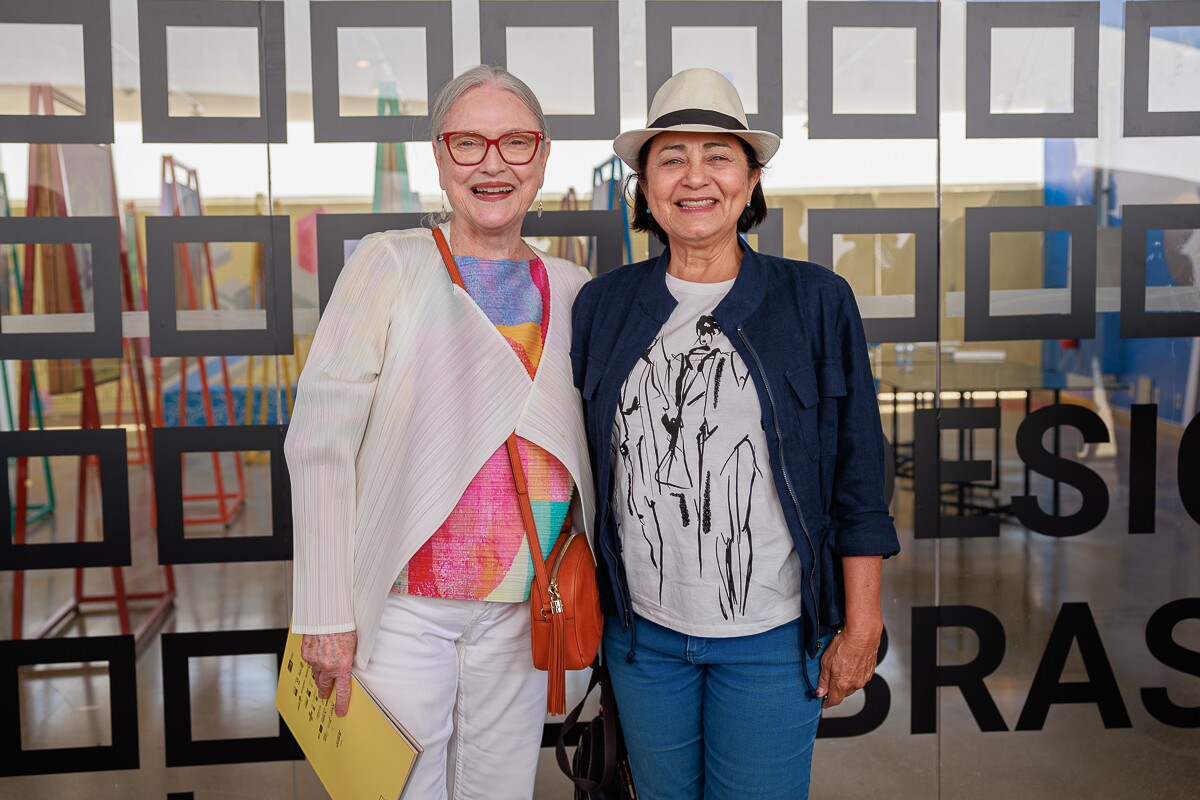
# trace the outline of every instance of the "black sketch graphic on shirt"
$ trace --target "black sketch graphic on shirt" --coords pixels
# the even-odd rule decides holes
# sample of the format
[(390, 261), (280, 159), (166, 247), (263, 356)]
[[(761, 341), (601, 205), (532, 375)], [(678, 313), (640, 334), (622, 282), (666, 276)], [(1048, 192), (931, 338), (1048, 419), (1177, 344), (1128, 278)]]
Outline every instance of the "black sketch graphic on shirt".
[(753, 535), (751, 525), (752, 500), (754, 483), (762, 473), (757, 463), (755, 450), (748, 436), (744, 436), (737, 444), (722, 466), (721, 475), (725, 481), (728, 510), (728, 526), (714, 542), (722, 581), (720, 596), (722, 614), (727, 620), (745, 612), (753, 565)]
[[(664, 583), (677, 567), (664, 563), (664, 522), (695, 532), (697, 574), (711, 576), (723, 618), (732, 619), (745, 615), (753, 565), (753, 534), (751, 524), (751, 496), (757, 479), (763, 474), (749, 436), (744, 436), (726, 453), (709, 453), (711, 440), (719, 428), (711, 421), (724, 392), (744, 390), (750, 375), (732, 350), (713, 345), (720, 330), (713, 316), (705, 314), (696, 319), (696, 338), (688, 351), (669, 353), (659, 337), (642, 355), (626, 383), (619, 404), (613, 457), (620, 458), (626, 477), (622, 492), (628, 518), (635, 521), (644, 548), (633, 556), (645, 556), (658, 572), (658, 599), (662, 601)], [(725, 520), (713, 519), (713, 492), (723, 493), (727, 512)]]

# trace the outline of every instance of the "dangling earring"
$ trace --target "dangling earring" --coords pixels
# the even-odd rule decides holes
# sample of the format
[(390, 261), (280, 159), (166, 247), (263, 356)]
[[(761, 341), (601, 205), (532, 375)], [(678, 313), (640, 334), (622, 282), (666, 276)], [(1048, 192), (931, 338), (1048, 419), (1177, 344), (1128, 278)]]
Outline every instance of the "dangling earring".
[(539, 195), (537, 210), (537, 218), (540, 219), (542, 218), (543, 210), (543, 205), (541, 197)]
[(443, 189), (442, 194), (441, 214), (444, 216), (447, 212), (446, 211), (446, 199), (444, 190)]
[(746, 205), (747, 209), (751, 207), (751, 201), (749, 198)]

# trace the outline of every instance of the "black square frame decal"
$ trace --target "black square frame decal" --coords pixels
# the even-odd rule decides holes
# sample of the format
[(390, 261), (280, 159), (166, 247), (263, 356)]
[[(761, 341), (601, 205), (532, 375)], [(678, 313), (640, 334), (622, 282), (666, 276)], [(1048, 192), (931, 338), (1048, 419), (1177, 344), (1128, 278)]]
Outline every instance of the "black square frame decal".
[(1142, 0), (1124, 3), (1125, 22), (1124, 95), (1124, 137), (1176, 136), (1200, 136), (1200, 110), (1155, 112), (1149, 111), (1149, 82), (1151, 33), (1153, 27), (1200, 26), (1200, 4), (1192, 0)]
[[(271, 425), (244, 426), (155, 427), (153, 436), (159, 564), (208, 563), (291, 560), (293, 551), (290, 479), (283, 450), (287, 427)], [(265, 451), (270, 454), (271, 502), (272, 530), (252, 536), (186, 538), (184, 525), (182, 455), (189, 453), (238, 452)]]
[(835, 234), (866, 234), (911, 233), (915, 236), (914, 315), (909, 317), (863, 318), (866, 340), (874, 343), (935, 341), (938, 337), (938, 263), (939, 213), (937, 208), (845, 208), (841, 209), (810, 209), (809, 214), (809, 260), (833, 270), (833, 238)]
[(0, 142), (35, 143), (114, 143), (114, 129), (112, 66), (112, 42), (110, 0), (0, 0), (0, 23), (76, 25), (82, 26), (84, 78), (86, 109), (83, 115), (0, 115)]
[[(119, 770), (135, 770), (139, 768), (139, 751), (135, 641), (132, 635), (77, 637), (0, 641), (0, 686), (6, 698), (0, 705), (7, 709), (4, 725), (0, 725), (0, 777), (92, 772)], [(24, 666), (107, 661), (109, 693), (111, 745), (23, 750), (21, 746), (20, 687), (18, 668)]]
[[(978, 207), (966, 209), (966, 262), (964, 310), (964, 339), (970, 341), (1038, 340), (1043, 339), (1090, 339), (1096, 336), (1097, 220), (1095, 206), (1014, 206), (1010, 207)], [(1003, 232), (1049, 232), (1064, 231), (1070, 233), (1071, 255), (1069, 288), (1070, 310), (1065, 314), (1047, 314), (991, 315), (991, 234)]]
[(566, 2), (548, 2), (544, 0), (481, 0), (479, 4), (480, 18), (481, 58), (483, 63), (507, 66), (507, 30), (511, 27), (591, 27), (594, 89), (594, 113), (589, 115), (547, 115), (548, 132), (551, 139), (574, 140), (605, 140), (614, 138), (620, 131), (620, 81), (618, 15), (618, 3), (614, 0), (570, 0)]
[[(939, 4), (926, 2), (831, 2), (823, 0), (808, 3), (808, 39), (809, 137), (813, 139), (838, 139), (937, 138), (939, 132), (938, 103), (939, 54), (937, 49)], [(833, 62), (833, 29), (857, 27), (911, 29), (915, 30), (915, 112), (910, 114), (864, 114), (834, 113)]]
[[(1093, 138), (1098, 136), (1098, 92), (1100, 21), (1100, 2), (983, 2), (966, 2), (966, 71), (966, 138)], [(992, 32), (995, 28), (1071, 28), (1074, 32), (1073, 96), (1072, 111), (1065, 113), (991, 113)]]
[(315, 142), (403, 142), (432, 140), (428, 115), (375, 116), (342, 116), (340, 109), (340, 81), (338, 71), (338, 28), (378, 28), (383, 27), (424, 28), (426, 41), (426, 75), (427, 95), (430, 105), (443, 85), (453, 78), (453, 26), (450, 0), (309, 0), (312, 74), (312, 98)]
[(274, 654), (278, 668), (282, 661), (288, 632), (286, 628), (180, 633), (166, 633), (161, 634), (164, 731), (167, 768), (174, 767), (299, 760), (305, 758), (302, 751), (281, 718), (279, 722), (280, 734), (275, 737), (255, 737), (194, 741), (192, 737), (192, 716), (189, 659), (199, 657)]
[(647, 108), (651, 102), (657, 89), (673, 75), (673, 29), (688, 27), (752, 27), (756, 29), (757, 55), (757, 113), (746, 115), (749, 129), (764, 130), (783, 135), (782, 87), (783, 77), (782, 3), (763, 0), (645, 0)]
[[(154, 216), (145, 218), (151, 353), (155, 357), (190, 356), (289, 355), (293, 352), (293, 328), (289, 218), (285, 216)], [(176, 244), (203, 242), (260, 242), (264, 247), (266, 329), (258, 330), (182, 330), (178, 329), (175, 269)]]
[(0, 332), (0, 350), (8, 360), (122, 358), (122, 316), (120, 258), (120, 225), (117, 217), (0, 217), (0, 248), (12, 244), (87, 244), (91, 246), (93, 327), (92, 332)]
[[(287, 99), (284, 18), (284, 3), (280, 0), (138, 0), (138, 21), (142, 134), (143, 142), (202, 143), (285, 143), (287, 139)], [(253, 28), (259, 33), (259, 117), (226, 117), (204, 116), (171, 117), (169, 111), (168, 60), (167, 27), (208, 27)]]
[(1148, 312), (1146, 307), (1147, 247), (1148, 234), (1153, 231), (1180, 230), (1200, 230), (1200, 204), (1164, 204), (1160, 205), (1127, 205), (1122, 207), (1122, 236), (1120, 334), (1122, 338), (1180, 338), (1200, 337), (1200, 311), (1182, 311), (1166, 313)]
[(8, 431), (0, 433), (0, 465), (6, 465), (8, 459), (59, 456), (93, 455), (98, 457), (101, 494), (103, 541), (63, 542), (13, 545), (10, 487), (7, 478), (0, 481), (0, 570), (21, 570), (131, 566), (130, 523), (126, 434), (124, 429), (100, 429)]

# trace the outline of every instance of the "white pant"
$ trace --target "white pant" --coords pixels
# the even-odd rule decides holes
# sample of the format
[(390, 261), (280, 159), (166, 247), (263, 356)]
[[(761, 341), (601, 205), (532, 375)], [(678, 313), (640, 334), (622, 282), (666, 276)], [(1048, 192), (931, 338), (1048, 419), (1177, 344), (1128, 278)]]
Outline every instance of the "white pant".
[(533, 669), (530, 648), (530, 618), (527, 604), (438, 599), (392, 594), (386, 602), (378, 634), (366, 670), (358, 676), (425, 749), (404, 793), (404, 800), (529, 800), (532, 796), (544, 722), (547, 684), (546, 674)]

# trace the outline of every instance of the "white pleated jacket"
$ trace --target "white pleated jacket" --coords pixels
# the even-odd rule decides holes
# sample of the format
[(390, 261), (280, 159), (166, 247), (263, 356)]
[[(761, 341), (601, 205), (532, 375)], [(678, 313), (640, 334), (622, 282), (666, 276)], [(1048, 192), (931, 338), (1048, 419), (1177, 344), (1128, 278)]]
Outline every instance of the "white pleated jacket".
[(569, 471), (578, 488), (580, 504), (572, 520), (591, 537), (594, 493), (580, 399), (572, 381), (570, 357), (572, 303), (589, 274), (573, 263), (541, 253), (550, 283), (550, 313), (544, 348), (534, 380), (483, 310), (450, 280), (429, 229), (411, 229), (367, 236), (344, 266), (318, 327), (302, 376), (284, 447), (292, 489), (294, 540), (293, 628), (298, 633), (358, 632), (357, 668), (367, 665), (387, 595), (401, 570), (448, 516), (476, 473), (513, 431), (554, 455)]

